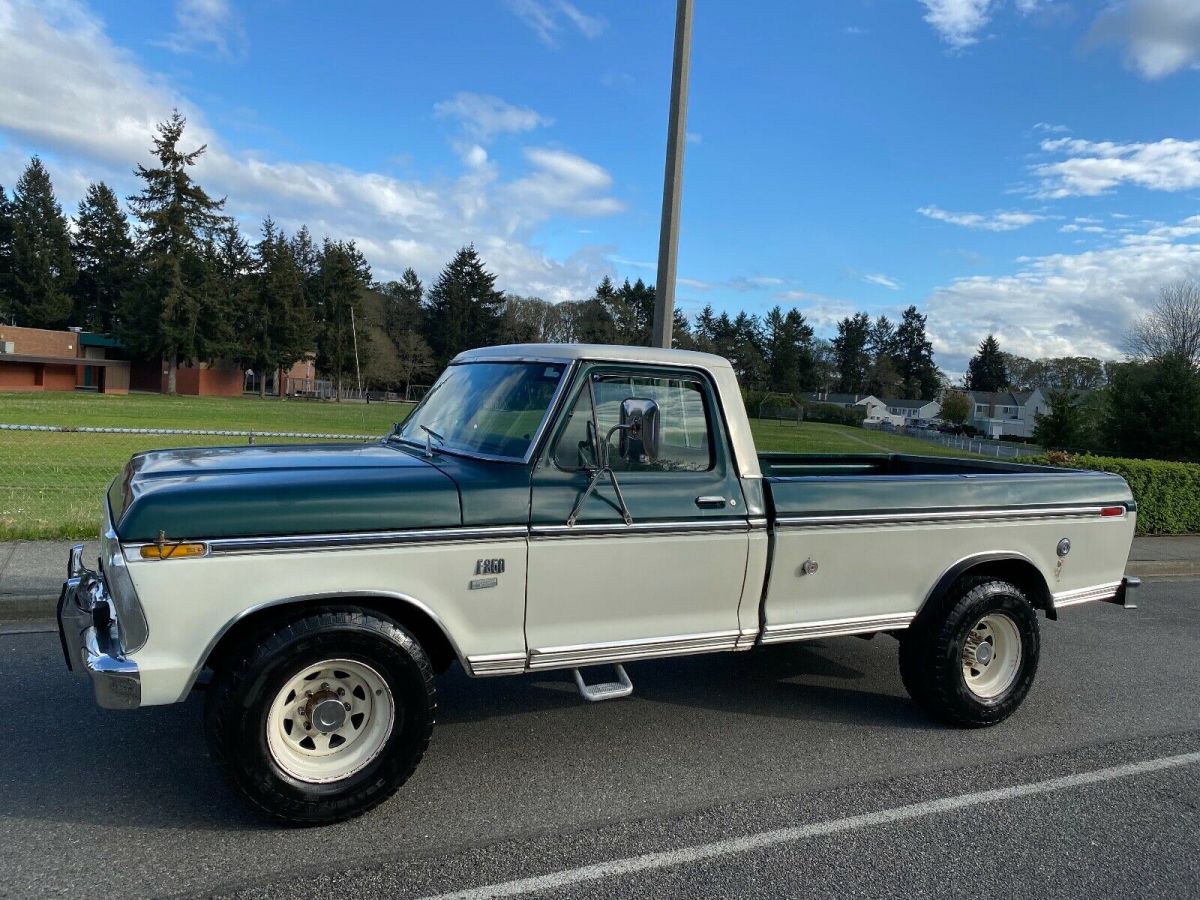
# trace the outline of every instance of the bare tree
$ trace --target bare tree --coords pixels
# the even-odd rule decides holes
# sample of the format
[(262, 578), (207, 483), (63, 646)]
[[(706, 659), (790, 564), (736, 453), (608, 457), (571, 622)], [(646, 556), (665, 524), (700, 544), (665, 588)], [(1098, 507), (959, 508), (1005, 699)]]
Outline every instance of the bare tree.
[(1159, 298), (1153, 310), (1134, 324), (1127, 337), (1127, 349), (1130, 355), (1139, 359), (1162, 359), (1168, 357), (1183, 358), (1194, 368), (1200, 369), (1200, 284), (1190, 278), (1168, 284), (1160, 289)]

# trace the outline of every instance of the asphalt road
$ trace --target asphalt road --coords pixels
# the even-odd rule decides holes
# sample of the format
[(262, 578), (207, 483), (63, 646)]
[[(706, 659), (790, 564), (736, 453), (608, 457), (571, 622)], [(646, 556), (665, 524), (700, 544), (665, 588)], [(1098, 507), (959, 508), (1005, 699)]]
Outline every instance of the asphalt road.
[(904, 694), (896, 669), (896, 644), (890, 638), (829, 640), (756, 651), (630, 665), (636, 693), (628, 700), (586, 705), (563, 675), (472, 681), (455, 668), (440, 680), (440, 721), (426, 760), (396, 798), (364, 818), (321, 830), (292, 831), (263, 824), (246, 812), (209, 767), (200, 733), (200, 702), (121, 713), (96, 710), (87, 687), (66, 675), (55, 634), (0, 629), (0, 736), (0, 896), (222, 894), (257, 896), (426, 896), (499, 885), (539, 896), (918, 896), (1188, 896), (1200, 893), (1200, 690), (1196, 648), (1200, 634), (1200, 581), (1147, 582), (1136, 612), (1096, 603), (1064, 611), (1059, 623), (1043, 622), (1043, 657), (1037, 681), (1022, 710), (1000, 727), (978, 731), (949, 730), (924, 719)]

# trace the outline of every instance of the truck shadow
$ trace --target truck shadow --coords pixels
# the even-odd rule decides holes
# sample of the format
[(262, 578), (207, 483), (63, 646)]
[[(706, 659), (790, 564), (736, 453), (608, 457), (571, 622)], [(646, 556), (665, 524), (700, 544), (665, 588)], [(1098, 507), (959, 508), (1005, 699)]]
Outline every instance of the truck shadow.
[[(631, 663), (625, 666), (634, 684), (633, 701), (746, 715), (902, 728), (927, 729), (930, 724), (904, 692), (894, 660), (895, 650), (884, 645), (874, 654), (884, 658), (859, 669), (863, 645), (853, 638), (760, 648), (746, 653), (724, 653)], [(441, 723), (470, 723), (520, 713), (591, 706), (578, 695), (570, 670), (484, 681), (468, 678), (456, 667), (440, 680)], [(589, 680), (612, 679), (611, 667), (584, 670)]]

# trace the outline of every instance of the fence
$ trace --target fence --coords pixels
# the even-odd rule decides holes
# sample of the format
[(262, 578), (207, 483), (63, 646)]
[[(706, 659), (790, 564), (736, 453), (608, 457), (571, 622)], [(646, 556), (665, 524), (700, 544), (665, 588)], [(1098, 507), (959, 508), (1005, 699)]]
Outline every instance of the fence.
[(1036, 445), (967, 437), (940, 433), (931, 429), (913, 429), (903, 433), (952, 449), (1000, 458), (1017, 458), (1039, 456), (1045, 453), (1044, 449)]
[(272, 443), (355, 442), (378, 439), (379, 435), (319, 432), (65, 426), (0, 424), (0, 540), (93, 537), (98, 533), (104, 490), (133, 454), (153, 449)]

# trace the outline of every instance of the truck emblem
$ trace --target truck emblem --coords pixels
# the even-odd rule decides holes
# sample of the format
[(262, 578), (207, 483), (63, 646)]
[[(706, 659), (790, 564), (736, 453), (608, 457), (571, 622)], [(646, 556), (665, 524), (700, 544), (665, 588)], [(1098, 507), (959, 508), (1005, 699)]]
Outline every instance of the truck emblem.
[(497, 559), (481, 559), (477, 560), (474, 572), (475, 575), (496, 575), (503, 574), (505, 570), (505, 561), (502, 557)]

